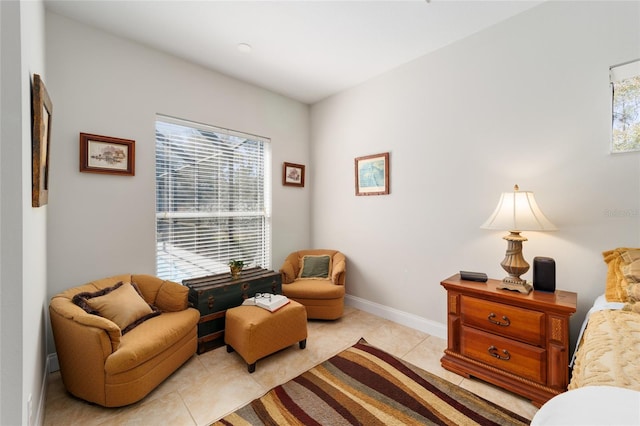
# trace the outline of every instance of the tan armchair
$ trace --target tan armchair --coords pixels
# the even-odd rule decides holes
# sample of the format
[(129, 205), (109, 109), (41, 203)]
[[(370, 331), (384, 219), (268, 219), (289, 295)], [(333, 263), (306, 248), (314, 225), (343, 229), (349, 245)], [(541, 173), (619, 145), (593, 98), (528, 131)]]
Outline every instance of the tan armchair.
[[(340, 251), (319, 249), (320, 250), (303, 250), (291, 253), (285, 260), (280, 270), (282, 277), (282, 291), (285, 296), (305, 306), (308, 319), (323, 319), (332, 320), (342, 317), (344, 307), (346, 264), (346, 258)], [(326, 278), (307, 278), (301, 277), (301, 272), (304, 256), (318, 256), (327, 254), (330, 258), (328, 273)]]
[[(194, 354), (197, 347), (197, 326), (200, 316), (196, 309), (188, 308), (188, 288), (179, 284), (148, 275), (120, 275), (91, 282), (65, 291), (53, 297), (49, 306), (51, 322), (63, 383), (69, 392), (79, 398), (107, 407), (118, 407), (133, 403), (143, 398)], [(74, 296), (82, 292), (93, 293), (115, 285), (120, 282), (136, 284), (144, 301), (135, 293), (138, 303), (150, 303), (160, 310), (161, 314), (148, 319), (124, 334), (116, 323), (102, 316), (89, 313), (72, 301)]]

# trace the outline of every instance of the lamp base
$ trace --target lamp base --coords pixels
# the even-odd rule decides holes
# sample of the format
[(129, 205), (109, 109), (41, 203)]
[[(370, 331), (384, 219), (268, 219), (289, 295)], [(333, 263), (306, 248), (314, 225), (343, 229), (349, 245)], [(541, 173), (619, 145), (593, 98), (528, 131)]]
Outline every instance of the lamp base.
[(529, 294), (532, 290), (533, 286), (525, 280), (520, 280), (522, 279), (517, 280), (512, 277), (507, 277), (502, 280), (502, 284), (495, 287), (499, 289), (504, 289), (508, 290), (517, 291), (523, 294)]
[(526, 261), (522, 255), (522, 242), (528, 239), (520, 235), (520, 231), (510, 231), (509, 235), (502, 238), (508, 241), (507, 251), (501, 265), (509, 275), (502, 280), (502, 285), (496, 288), (517, 291), (524, 294), (529, 294), (532, 289), (532, 285), (528, 283), (519, 276), (527, 272), (530, 266)]

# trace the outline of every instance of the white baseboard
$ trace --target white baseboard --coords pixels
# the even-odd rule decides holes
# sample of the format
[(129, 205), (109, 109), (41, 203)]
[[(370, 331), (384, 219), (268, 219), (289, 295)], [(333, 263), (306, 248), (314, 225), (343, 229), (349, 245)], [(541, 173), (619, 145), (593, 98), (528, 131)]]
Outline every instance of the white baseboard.
[[(47, 395), (48, 381), (48, 377), (50, 370), (50, 360), (52, 355), (49, 355), (46, 357), (44, 370), (43, 379), (41, 386), (40, 396), (39, 403), (34, 414), (33, 412), (31, 418), (27, 419), (30, 426), (42, 426), (44, 423), (44, 418), (46, 399)], [(57, 363), (57, 357), (56, 360)]]
[(430, 335), (444, 339), (447, 339), (447, 330), (446, 325), (412, 314), (392, 308), (351, 295), (345, 295), (345, 304), (361, 310), (381, 317), (397, 323), (426, 333)]

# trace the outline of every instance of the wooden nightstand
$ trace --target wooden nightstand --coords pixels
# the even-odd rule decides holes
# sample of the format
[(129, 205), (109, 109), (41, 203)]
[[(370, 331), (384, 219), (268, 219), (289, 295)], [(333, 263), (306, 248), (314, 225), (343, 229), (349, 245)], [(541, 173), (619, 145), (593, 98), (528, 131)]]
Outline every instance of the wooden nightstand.
[(540, 406), (552, 397), (565, 391), (568, 383), (569, 337), (569, 318), (576, 311), (577, 293), (558, 290), (553, 293), (534, 291), (527, 295), (516, 292), (496, 288), (502, 281), (490, 280), (486, 283), (481, 283), (461, 280), (458, 274), (440, 282), (447, 292), (448, 330), (448, 346), (440, 362), (444, 368), (467, 377), (473, 376), (529, 398), (535, 405)]

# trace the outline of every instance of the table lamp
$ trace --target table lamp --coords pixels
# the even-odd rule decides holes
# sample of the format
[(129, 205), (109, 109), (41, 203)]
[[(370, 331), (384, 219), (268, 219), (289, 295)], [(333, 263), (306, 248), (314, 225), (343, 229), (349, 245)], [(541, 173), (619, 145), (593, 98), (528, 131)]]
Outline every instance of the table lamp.
[(525, 260), (522, 254), (522, 242), (528, 239), (519, 234), (523, 231), (549, 231), (556, 230), (555, 226), (546, 218), (536, 203), (533, 193), (528, 191), (519, 191), (519, 187), (515, 184), (513, 192), (503, 192), (496, 208), (489, 218), (480, 228), (486, 229), (509, 230), (509, 235), (503, 237), (508, 243), (506, 254), (501, 266), (509, 275), (502, 280), (502, 285), (497, 288), (514, 290), (527, 295), (532, 289), (532, 285), (519, 277), (528, 271), (530, 266)]

